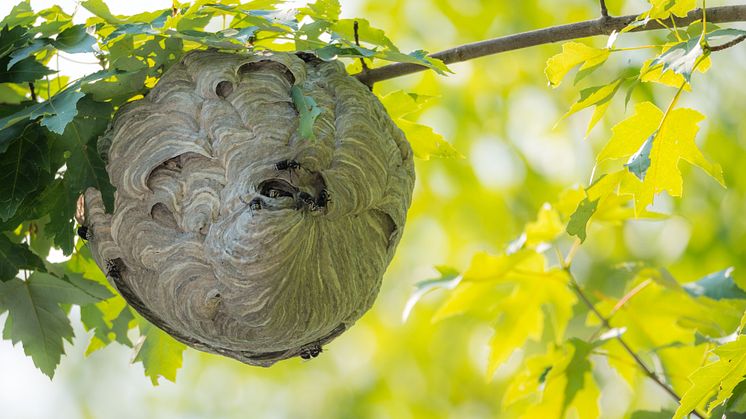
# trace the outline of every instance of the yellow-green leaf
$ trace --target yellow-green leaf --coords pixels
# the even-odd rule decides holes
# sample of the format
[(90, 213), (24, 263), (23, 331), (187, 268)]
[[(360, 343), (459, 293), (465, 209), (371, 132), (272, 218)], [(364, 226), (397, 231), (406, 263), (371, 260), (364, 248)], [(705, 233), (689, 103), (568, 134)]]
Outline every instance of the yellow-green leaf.
[(434, 131), (431, 127), (402, 119), (394, 121), (405, 134), (413, 150), (415, 157), (428, 161), (431, 157), (464, 159), (464, 156), (459, 152), (439, 134)]
[(646, 139), (659, 127), (662, 113), (655, 105), (650, 102), (643, 102), (635, 105), (635, 113), (612, 128), (612, 137), (606, 145), (597, 156), (597, 162), (601, 162), (608, 159), (628, 158), (637, 151)]
[(724, 184), (722, 170), (719, 165), (711, 163), (705, 158), (695, 143), (695, 137), (698, 131), (698, 123), (704, 119), (703, 115), (692, 109), (683, 108), (671, 110), (662, 124), (663, 112), (650, 102), (643, 102), (635, 106), (635, 114), (614, 127), (612, 138), (599, 154), (597, 161), (632, 157), (652, 135), (652, 147), (649, 153), (650, 163), (643, 176), (644, 180), (635, 182), (630, 180), (622, 191), (635, 195), (636, 209), (640, 211), (653, 201), (655, 194), (666, 191), (672, 196), (681, 196), (683, 181), (678, 165), (681, 159), (701, 168), (720, 183)]
[(610, 50), (605, 48), (601, 49), (592, 47), (578, 42), (568, 42), (562, 45), (562, 52), (550, 58), (546, 63), (545, 73), (551, 87), (557, 87), (569, 71), (580, 64), (580, 71), (592, 69), (604, 63), (610, 54)]
[(541, 208), (537, 216), (537, 220), (527, 224), (525, 229), (526, 237), (526, 244), (529, 246), (535, 246), (540, 243), (545, 243), (553, 241), (556, 237), (560, 235), (564, 229), (559, 212), (546, 202)]
[[(691, 87), (682, 74), (677, 73), (668, 67), (664, 72), (664, 65), (660, 63), (653, 65), (653, 59), (646, 61), (640, 70), (640, 81), (645, 82), (651, 82), (673, 87), (679, 89), (684, 83), (684, 91), (691, 91)], [(707, 72), (711, 66), (711, 58), (708, 56), (703, 59), (697, 66), (695, 71), (702, 73)]]
[(586, 133), (586, 137), (601, 118), (602, 118), (608, 108), (610, 101), (618, 90), (623, 80), (619, 79), (609, 84), (589, 88), (581, 90), (579, 100), (571, 106), (570, 110), (562, 117), (563, 119), (581, 110), (592, 106), (596, 107), (588, 126)]
[(399, 90), (388, 94), (380, 98), (389, 115), (404, 133), (411, 146), (416, 157), (425, 160), (435, 157), (444, 158), (465, 158), (458, 151), (439, 134), (429, 127), (404, 118), (422, 110), (427, 103), (435, 97), (410, 93)]
[[(746, 375), (746, 336), (740, 335), (736, 341), (725, 344), (713, 351), (720, 359), (696, 370), (689, 378), (692, 384), (682, 397), (680, 405), (673, 418), (682, 418), (704, 402), (707, 414), (711, 413), (713, 409), (730, 397), (736, 385), (743, 380)], [(707, 402), (715, 394), (715, 399), (708, 403)]]
[[(539, 341), (544, 333), (546, 322), (550, 322), (556, 341), (560, 341), (572, 315), (572, 308), (576, 301), (575, 295), (568, 287), (569, 279), (565, 271), (555, 268), (547, 270), (547, 262), (544, 255), (528, 248), (512, 254), (492, 256), (485, 254), (477, 254), (464, 274), (464, 278), (454, 292), (461, 303), (458, 307), (462, 312), (473, 310), (465, 303), (485, 300), (495, 314), (499, 316), (494, 325), (494, 335), (490, 342), (490, 353), (488, 361), (488, 378), (518, 348), (522, 347), (528, 340)], [(467, 287), (468, 293), (464, 294), (459, 292), (462, 287)], [(452, 302), (446, 302), (452, 307), (456, 307)], [(474, 310), (484, 308), (475, 306)]]
[(177, 370), (182, 366), (182, 355), (186, 346), (176, 340), (166, 333), (139, 316), (138, 317), (141, 339), (135, 349), (135, 362), (139, 361), (143, 364), (146, 376), (150, 377), (152, 384), (157, 387), (159, 377), (163, 377), (170, 381), (175, 382)]
[(651, 4), (651, 9), (644, 15), (651, 19), (668, 19), (672, 14), (679, 17), (686, 17), (688, 13), (696, 8), (696, 0), (648, 0)]

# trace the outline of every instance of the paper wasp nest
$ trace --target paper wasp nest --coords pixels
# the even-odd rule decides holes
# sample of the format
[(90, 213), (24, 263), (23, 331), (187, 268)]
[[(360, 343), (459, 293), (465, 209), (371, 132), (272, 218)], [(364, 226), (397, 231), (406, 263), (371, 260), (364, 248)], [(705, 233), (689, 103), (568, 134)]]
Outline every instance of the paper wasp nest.
[[(202, 51), (190, 53), (172, 67), (145, 98), (122, 107), (99, 145), (116, 192), (114, 214), (106, 214), (99, 192), (90, 188), (85, 195), (85, 214), (91, 252), (112, 283), (138, 312), (177, 339), (197, 349), (232, 357), (248, 364), (267, 366), (286, 358), (316, 356), (322, 346), (349, 328), (373, 303), (404, 226), (415, 179), (410, 145), (368, 88), (348, 75), (340, 62), (323, 62), (308, 54), (274, 53), (242, 55)], [(290, 95), (295, 85), (322, 110), (313, 126), (315, 140), (299, 134), (299, 113)]]

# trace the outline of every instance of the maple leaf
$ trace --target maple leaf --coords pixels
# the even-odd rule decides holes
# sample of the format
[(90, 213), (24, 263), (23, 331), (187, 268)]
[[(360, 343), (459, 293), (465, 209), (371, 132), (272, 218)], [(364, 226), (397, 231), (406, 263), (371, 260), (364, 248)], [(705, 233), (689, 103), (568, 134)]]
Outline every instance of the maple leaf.
[[(664, 113), (651, 102), (644, 102), (636, 105), (635, 114), (618, 124), (612, 129), (613, 135), (609, 142), (599, 154), (597, 160), (599, 162), (609, 159), (630, 159), (627, 169), (643, 180), (627, 177), (622, 184), (623, 191), (635, 195), (635, 208), (638, 213), (653, 202), (655, 194), (665, 191), (678, 198), (682, 195), (683, 183), (682, 175), (678, 167), (680, 160), (685, 160), (692, 164), (701, 168), (723, 186), (724, 181), (721, 167), (708, 161), (696, 145), (695, 138), (699, 128), (698, 125), (705, 117), (694, 109), (681, 108), (671, 110), (663, 122)], [(648, 140), (652, 142), (652, 146), (646, 144)]]

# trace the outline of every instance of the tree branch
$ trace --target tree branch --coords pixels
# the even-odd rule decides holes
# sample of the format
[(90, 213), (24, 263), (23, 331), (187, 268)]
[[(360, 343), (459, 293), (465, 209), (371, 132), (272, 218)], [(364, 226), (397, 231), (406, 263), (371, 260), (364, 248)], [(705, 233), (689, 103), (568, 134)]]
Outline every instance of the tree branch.
[[(632, 357), (635, 362), (643, 371), (648, 378), (652, 379), (655, 383), (672, 397), (680, 404), (681, 398), (676, 392), (658, 377), (658, 375), (646, 365), (638, 355), (631, 348), (621, 336), (621, 334), (616, 334), (615, 338), (627, 353)], [(566, 270), (571, 279), (571, 287), (584, 303), (594, 314), (601, 322), (604, 328), (611, 330), (612, 327), (609, 321), (595, 306), (580, 287), (567, 267)], [(705, 416), (695, 410), (691, 413), (698, 418), (703, 419)]]
[[(515, 34), (463, 45), (432, 54), (431, 57), (437, 58), (448, 64), (460, 62), (495, 54), (545, 44), (568, 40), (608, 34), (622, 29), (637, 18), (637, 14), (618, 17), (603, 16), (597, 19), (546, 28)], [(363, 83), (370, 86), (377, 82), (398, 77), (428, 69), (418, 64), (405, 63), (394, 63), (360, 73), (354, 75)], [(746, 5), (728, 6), (706, 8), (708, 23), (718, 23), (746, 21)], [(702, 19), (702, 8), (691, 12), (684, 18), (674, 18), (677, 27), (685, 27), (697, 20)], [(660, 29), (666, 29), (659, 22), (650, 20), (647, 24), (634, 29), (633, 31), (644, 31)]]
[(601, 16), (605, 18), (605, 17), (609, 17), (608, 12), (608, 10), (604, 0), (600, 0), (600, 8)]

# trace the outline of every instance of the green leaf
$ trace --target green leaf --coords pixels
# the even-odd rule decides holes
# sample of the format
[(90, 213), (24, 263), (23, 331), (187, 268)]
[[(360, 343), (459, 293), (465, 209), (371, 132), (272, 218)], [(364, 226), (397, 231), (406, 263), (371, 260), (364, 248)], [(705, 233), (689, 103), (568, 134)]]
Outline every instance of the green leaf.
[(79, 4), (92, 13), (92, 14), (101, 18), (105, 21), (110, 24), (115, 24), (122, 23), (122, 20), (111, 13), (106, 3), (102, 0), (86, 0)]
[(0, 153), (5, 153), (5, 152), (13, 141), (20, 137), (28, 128), (30, 124), (19, 124), (13, 125), (3, 130), (0, 130)]
[(728, 400), (725, 406), (728, 412), (741, 413), (741, 414), (746, 413), (746, 381), (741, 381), (733, 390), (733, 394)]
[(93, 330), (94, 334), (86, 350), (86, 355), (89, 355), (97, 350), (101, 349), (113, 341), (129, 347), (133, 346), (127, 335), (130, 328), (136, 325), (131, 311), (126, 302), (121, 296), (112, 294), (113, 289), (100, 269), (92, 259), (89, 248), (80, 244), (78, 250), (66, 263), (66, 274), (71, 277), (82, 276), (87, 282), (96, 284), (103, 289), (109, 290), (107, 295), (102, 289), (96, 293), (102, 297), (109, 295), (114, 297), (108, 298), (93, 305), (88, 305), (81, 308), (81, 319), (86, 330)]
[(567, 383), (564, 392), (564, 397), (562, 409), (563, 414), (573, 401), (578, 393), (586, 386), (586, 376), (590, 376), (591, 368), (591, 364), (588, 358), (594, 347), (590, 344), (577, 338), (572, 338), (569, 342), (573, 349), (572, 357), (566, 367)]
[[(119, 73), (110, 78), (97, 81), (83, 86), (81, 90), (86, 94), (90, 94), (92, 99), (99, 102), (123, 103), (134, 96), (147, 93), (145, 82), (149, 72), (147, 68), (137, 71)], [(133, 60), (139, 63), (140, 61), (133, 58)]]
[(152, 384), (158, 386), (159, 377), (163, 377), (170, 381), (175, 382), (177, 370), (181, 367), (183, 352), (186, 347), (185, 345), (175, 340), (169, 335), (150, 323), (138, 316), (138, 321), (142, 340), (138, 344), (135, 348), (135, 362), (141, 361), (145, 370), (145, 375), (150, 377)]
[(28, 0), (25, 0), (14, 6), (10, 12), (0, 23), (0, 27), (8, 26), (8, 27), (12, 28), (16, 26), (28, 26), (34, 23), (37, 18)]
[(40, 257), (32, 252), (26, 244), (22, 243), (13, 243), (5, 234), (0, 233), (0, 282), (12, 280), (21, 269), (34, 270), (44, 270), (44, 264)]
[(321, 59), (325, 61), (332, 61), (341, 56), (346, 57), (359, 57), (368, 58), (372, 57), (376, 54), (375, 50), (365, 48), (356, 46), (351, 46), (345, 47), (338, 44), (332, 44), (319, 49), (314, 50), (314, 53)]
[(291, 89), (291, 96), (294, 104), (300, 116), (299, 129), (302, 138), (311, 140), (315, 139), (313, 128), (316, 119), (321, 114), (321, 110), (313, 99), (304, 95), (301, 89), (298, 85), (294, 85)]
[(746, 299), (746, 292), (737, 286), (732, 275), (734, 270), (731, 266), (730, 268), (708, 275), (696, 281), (684, 284), (683, 285), (684, 290), (693, 297), (699, 297), (704, 296), (715, 300), (728, 299)]
[[(114, 297), (114, 294), (106, 287), (95, 281), (87, 279), (81, 274), (69, 273), (64, 277), (70, 284), (74, 285), (77, 289), (90, 297), (90, 302), (88, 304), (97, 302)], [(84, 303), (78, 302), (78, 304), (86, 304)]]
[[(0, 58), (5, 58), (15, 50), (23, 47), (30, 41), (28, 32), (25, 27), (18, 26), (10, 29), (6, 26), (0, 26)], [(6, 68), (8, 67), (0, 67), (0, 69)]]
[(582, 201), (580, 202), (577, 208), (570, 218), (566, 230), (571, 235), (576, 236), (583, 242), (586, 238), (587, 233), (586, 231), (588, 223), (590, 219), (596, 211), (599, 201), (597, 200), (592, 201), (587, 197)]
[(580, 64), (580, 71), (591, 69), (601, 65), (606, 61), (610, 53), (609, 49), (602, 49), (591, 47), (581, 43), (575, 42), (568, 42), (562, 45), (562, 52), (550, 58), (547, 62), (545, 70), (545, 74), (551, 87), (557, 87), (569, 71)]
[(324, 20), (332, 22), (338, 20), (341, 12), (341, 7), (338, 0), (317, 0), (312, 3), (307, 5), (308, 6), (300, 10), (301, 12), (317, 20)]
[(133, 346), (127, 335), (131, 325), (134, 325), (134, 318), (130, 309), (121, 297), (119, 297), (93, 305), (88, 305), (81, 308), (81, 320), (86, 330), (95, 332), (86, 350), (86, 356), (98, 350), (103, 348), (113, 341), (129, 347)]
[[(746, 31), (734, 28), (726, 28), (724, 29), (718, 29), (708, 33), (704, 36), (709, 46), (712, 41), (716, 40), (723, 44), (742, 36), (746, 35)], [(708, 28), (710, 28), (710, 25), (708, 21)]]
[(435, 71), (439, 74), (444, 75), (448, 73), (454, 73), (439, 59), (428, 56), (427, 51), (419, 50), (414, 51), (407, 54), (394, 50), (377, 51), (375, 57), (390, 61), (415, 64), (421, 65), (429, 68)]
[(14, 215), (26, 196), (40, 189), (51, 179), (49, 164), (49, 150), (46, 139), (37, 125), (27, 125), (19, 137), (15, 139), (4, 153), (0, 155), (0, 220), (5, 221)]
[(64, 175), (65, 184), (69, 189), (69, 194), (75, 198), (89, 187), (94, 187), (101, 191), (108, 210), (112, 210), (114, 190), (109, 181), (108, 175), (105, 169), (105, 164), (97, 152), (96, 141), (98, 137), (104, 133), (108, 125), (112, 111), (112, 104), (96, 102), (87, 97), (78, 104), (79, 113), (66, 128), (63, 134), (59, 138), (59, 144), (71, 153), (67, 161), (67, 169)]
[(652, 150), (653, 141), (657, 133), (657, 130), (647, 139), (636, 153), (631, 156), (629, 160), (625, 165), (626, 168), (638, 178), (643, 181), (651, 162), (650, 157), (650, 153)]
[(103, 70), (86, 76), (78, 80), (63, 90), (56, 94), (49, 100), (26, 107), (4, 118), (0, 119), (0, 143), (3, 136), (2, 131), (13, 125), (26, 120), (42, 117), (41, 125), (46, 126), (49, 130), (58, 134), (62, 134), (67, 124), (74, 118), (77, 113), (77, 103), (84, 95), (78, 91), (80, 86), (92, 81), (98, 80), (109, 76), (115, 72), (107, 70)]
[(9, 314), (4, 335), (9, 337), (14, 344), (21, 342), (27, 355), (31, 357), (37, 367), (51, 379), (64, 351), (63, 339), (72, 342), (73, 332), (68, 319), (60, 304), (88, 304), (97, 300), (70, 283), (48, 274), (35, 272), (25, 281), (15, 278), (7, 282), (0, 283), (0, 311), (7, 310)]
[(391, 51), (399, 51), (391, 40), (386, 36), (383, 30), (372, 27), (367, 19), (341, 19), (334, 24), (331, 28), (334, 37), (338, 37), (344, 39), (350, 43), (355, 45), (354, 26), (356, 21), (358, 25), (358, 37), (360, 42), (384, 48)]
[(32, 41), (31, 43), (24, 47), (13, 51), (10, 55), (10, 59), (7, 64), (6, 68), (9, 68), (13, 66), (17, 63), (25, 59), (30, 57), (35, 54), (44, 49), (53, 41), (48, 38), (40, 38)]
[[(27, 100), (24, 90), (18, 86), (10, 84), (0, 84), (0, 104), (4, 104), (17, 105)], [(4, 135), (0, 134), (0, 143), (4, 142), (2, 136)], [(2, 148), (1, 144), (0, 148)]]
[[(674, 419), (682, 418), (704, 402), (707, 415), (716, 407), (727, 400), (731, 395), (736, 385), (740, 383), (746, 375), (746, 336), (740, 334), (736, 341), (725, 344), (712, 351), (720, 358), (714, 362), (697, 369), (689, 378), (691, 386), (682, 396), (681, 403), (675, 414)], [(714, 399), (709, 401), (714, 395)]]
[(48, 205), (47, 211), (50, 217), (49, 222), (45, 227), (45, 234), (53, 239), (55, 246), (62, 250), (64, 255), (70, 255), (74, 248), (74, 239), (75, 235), (74, 222), (74, 217), (76, 206), (76, 197), (69, 189), (65, 180), (61, 179), (56, 179), (45, 192), (45, 200)]
[(55, 47), (62, 51), (69, 53), (74, 53), (93, 52), (93, 46), (96, 42), (95, 38), (87, 33), (86, 30), (85, 25), (79, 24), (80, 25), (75, 25), (61, 32), (52, 43)]
[(11, 67), (10, 66), (11, 57), (5, 57), (0, 60), (0, 68), (9, 68), (7, 71), (0, 72), (0, 83), (17, 83), (32, 82), (42, 78), (46, 75), (56, 73), (31, 57), (26, 58), (17, 62)]

